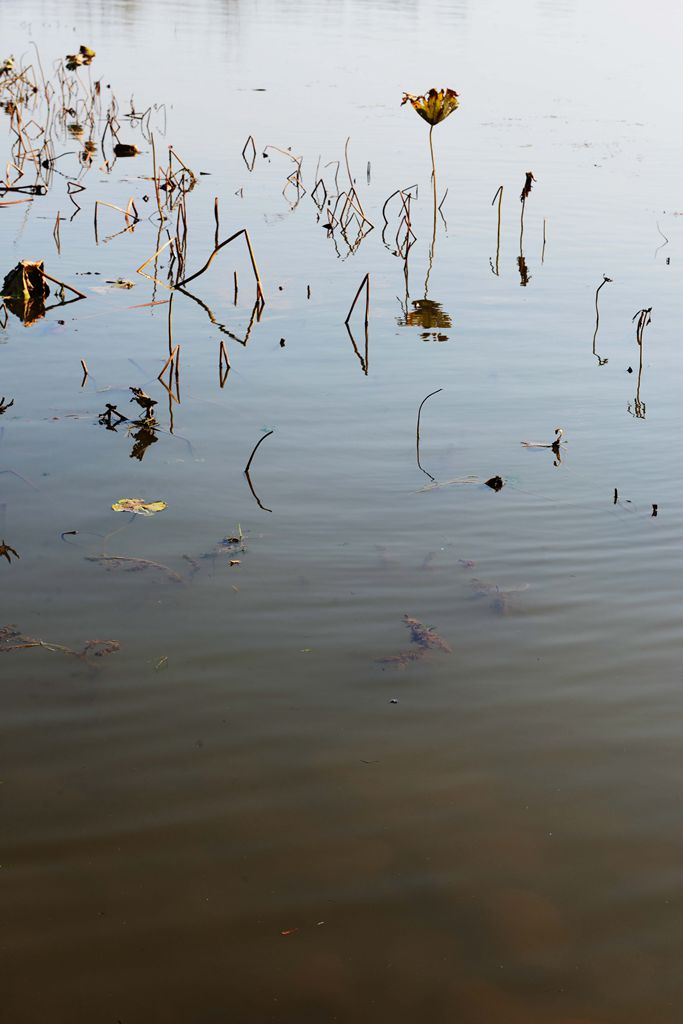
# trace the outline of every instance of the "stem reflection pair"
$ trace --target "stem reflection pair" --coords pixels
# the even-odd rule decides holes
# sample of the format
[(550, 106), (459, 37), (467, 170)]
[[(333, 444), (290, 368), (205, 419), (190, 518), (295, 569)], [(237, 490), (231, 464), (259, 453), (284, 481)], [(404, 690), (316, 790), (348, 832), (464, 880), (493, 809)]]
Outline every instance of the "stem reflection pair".
[(458, 94), (453, 90), (449, 88), (437, 90), (433, 88), (420, 97), (407, 93), (403, 96), (402, 105), (409, 101), (414, 110), (430, 125), (429, 136), (429, 143), (432, 166), (433, 200), (433, 232), (429, 258), (429, 267), (425, 284), (425, 299), (427, 294), (429, 275), (433, 259), (436, 236), (438, 200), (435, 155), (433, 145), (433, 127), (447, 118), (459, 105)]

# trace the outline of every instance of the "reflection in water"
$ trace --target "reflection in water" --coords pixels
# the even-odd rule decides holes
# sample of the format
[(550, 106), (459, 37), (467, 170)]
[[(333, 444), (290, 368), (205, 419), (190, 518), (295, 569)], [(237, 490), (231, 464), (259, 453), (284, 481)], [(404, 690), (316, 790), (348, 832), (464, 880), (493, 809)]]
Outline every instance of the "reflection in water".
[(369, 368), (369, 346), (368, 323), (364, 322), (364, 355), (361, 354), (356, 343), (349, 321), (346, 321), (345, 326), (353, 347), (355, 353), (360, 362), (363, 373), (367, 376)]
[(520, 276), (520, 287), (526, 287), (531, 279), (531, 275), (529, 274), (525, 258), (521, 252), (517, 259), (517, 263)]
[(158, 423), (154, 417), (148, 419), (136, 421), (129, 426), (129, 436), (134, 439), (134, 444), (129, 457), (141, 462), (147, 450), (150, 446), (158, 441)]
[(452, 328), (452, 320), (441, 304), (434, 300), (425, 298), (412, 301), (413, 309), (408, 313), (404, 320), (399, 320), (400, 326), (419, 326), (426, 330)]
[(440, 342), (448, 340), (448, 335), (441, 333), (446, 329), (452, 327), (452, 321), (450, 316), (443, 308), (441, 304), (431, 299), (426, 298), (411, 301), (413, 309), (409, 310), (405, 309), (403, 317), (396, 318), (398, 326), (418, 327), (422, 328), (422, 337), (426, 340), (436, 340)]

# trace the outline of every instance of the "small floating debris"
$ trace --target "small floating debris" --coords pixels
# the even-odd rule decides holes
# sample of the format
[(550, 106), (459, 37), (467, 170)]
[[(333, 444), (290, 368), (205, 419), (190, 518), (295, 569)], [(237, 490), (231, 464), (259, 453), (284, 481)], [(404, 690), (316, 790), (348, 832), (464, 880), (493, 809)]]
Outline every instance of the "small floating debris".
[(119, 278), (112, 280), (108, 280), (105, 282), (113, 287), (124, 289), (131, 289), (135, 287), (135, 283), (129, 280), (121, 278)]

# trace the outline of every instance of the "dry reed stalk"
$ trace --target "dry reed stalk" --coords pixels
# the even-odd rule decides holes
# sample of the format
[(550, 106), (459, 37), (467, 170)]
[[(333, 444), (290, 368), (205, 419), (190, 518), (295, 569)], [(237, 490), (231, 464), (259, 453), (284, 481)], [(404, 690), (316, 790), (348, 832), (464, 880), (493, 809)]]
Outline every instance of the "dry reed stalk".
[[(126, 224), (124, 231), (132, 228), (140, 219), (132, 197), (131, 197), (125, 209), (115, 205), (99, 200), (95, 200), (94, 219), (94, 227), (96, 242), (98, 242), (98, 210), (100, 206), (108, 207), (123, 214)], [(132, 223), (130, 213), (132, 208), (134, 219)]]
[(497, 228), (497, 238), (496, 259), (495, 270), (493, 271), (496, 276), (499, 276), (499, 264), (500, 246), (501, 224), (502, 204), (503, 196), (503, 185), (500, 185), (493, 198), (491, 205), (493, 206), (498, 197)]
[(173, 238), (169, 238), (166, 242), (153, 253), (136, 271), (140, 275), (172, 291), (172, 287), (154, 276), (149, 275), (144, 273), (144, 268), (146, 267), (154, 260), (173, 242)]
[(261, 306), (265, 305), (265, 299), (260, 276), (247, 228), (243, 228), (236, 232), (227, 239), (217, 245), (202, 268), (192, 275), (176, 283), (176, 288), (181, 288), (193, 281), (203, 274), (210, 266), (218, 252), (241, 235), (244, 235), (253, 271), (256, 283), (257, 297), (257, 304)]
[(228, 377), (231, 367), (225, 342), (221, 339), (219, 349), (219, 378), (220, 388), (223, 389)]
[(416, 428), (416, 455), (418, 467), (434, 482), (435, 478), (422, 467), (420, 460), (420, 424), (422, 408), (428, 399), (434, 395), (441, 392), (444, 389), (440, 388), (428, 394), (422, 401), (419, 407), (418, 412)]
[(365, 317), (364, 321), (366, 328), (369, 322), (370, 287), (370, 282), (369, 271), (364, 277), (358, 289), (350, 307), (349, 311), (345, 320), (345, 324), (348, 324), (356, 304), (364, 288), (365, 288)]
[(249, 471), (252, 461), (259, 447), (267, 437), (274, 433), (274, 431), (270, 430), (261, 437), (254, 447), (245, 468), (244, 472), (250, 489), (259, 507), (266, 511), (272, 512), (272, 510), (263, 505), (255, 491), (252, 484)]
[(81, 292), (72, 286), (55, 278), (48, 274), (44, 270), (40, 270), (40, 272), (44, 278), (61, 287), (67, 289), (75, 294), (81, 299), (87, 298), (86, 294)]
[[(256, 151), (255, 142), (252, 135), (250, 133), (246, 141), (241, 154), (244, 161), (250, 173), (253, 171), (256, 159)], [(250, 154), (251, 153), (250, 159), (247, 159), (246, 153), (248, 148), (251, 144)]]

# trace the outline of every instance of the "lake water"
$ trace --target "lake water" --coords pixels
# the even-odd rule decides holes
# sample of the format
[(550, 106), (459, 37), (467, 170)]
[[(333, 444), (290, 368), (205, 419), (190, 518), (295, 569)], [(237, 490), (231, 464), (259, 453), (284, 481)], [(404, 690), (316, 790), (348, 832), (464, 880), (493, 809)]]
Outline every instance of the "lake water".
[[(6, 1024), (170, 1024), (428, 1021), (438, 1024), (675, 1024), (683, 1014), (682, 646), (683, 490), (679, 469), (681, 269), (680, 4), (574, 0), (405, 2), (30, 0), (0, 7), (1, 55), (34, 67), (40, 89), (24, 113), (25, 132), (39, 147), (46, 114), (35, 46), (50, 82), (81, 43), (97, 51), (92, 65), (58, 75), (80, 82), (71, 115), (54, 91), (47, 195), (0, 209), (2, 277), (21, 259), (45, 260), (45, 271), (88, 296), (25, 324), (11, 311), (0, 333), (0, 395), (15, 402), (0, 417), (0, 537), (21, 556), (0, 560), (0, 623), (50, 645), (2, 651), (2, 995)], [(171, 146), (196, 177), (187, 204), (186, 277), (202, 267), (218, 239), (248, 229), (266, 301), (249, 329), (256, 288), (242, 237), (183, 291), (168, 289), (169, 249), (157, 257), (157, 283), (135, 272), (168, 237), (158, 226), (150, 135), (161, 167)], [(457, 89), (461, 107), (434, 131), (439, 203), (435, 239), (427, 126), (400, 97), (434, 86)], [(157, 403), (153, 428), (100, 424), (107, 402), (135, 420), (129, 387), (142, 387)], [(371, 231), (332, 222), (337, 192), (349, 190), (349, 171)], [(99, 79), (92, 166), (78, 163), (85, 136), (71, 131)], [(112, 92), (119, 102), (120, 141), (140, 147), (137, 158), (112, 160), (112, 138), (100, 145)], [(156, 378), (169, 355), (169, 310), (181, 360), (173, 398)], [(400, 195), (381, 211), (391, 193), (411, 188), (412, 243), (406, 265)], [(122, 497), (168, 503), (150, 518), (110, 509)], [(366, 273), (371, 278), (367, 341), (361, 298), (346, 330), (349, 306)], [(95, 200), (125, 208), (131, 196), (141, 217), (128, 231), (122, 213), (100, 206), (95, 239)], [(17, 155), (9, 112), (3, 113), (2, 166)], [(120, 643), (117, 653), (73, 657), (94, 639)], [(549, 443), (564, 428), (560, 450), (523, 447), (524, 439)], [(639, 346), (633, 314), (652, 308)], [(529, 170), (536, 180), (523, 208), (519, 197)], [(29, 156), (19, 186), (37, 180)], [(152, 109), (142, 126), (124, 115)]]

